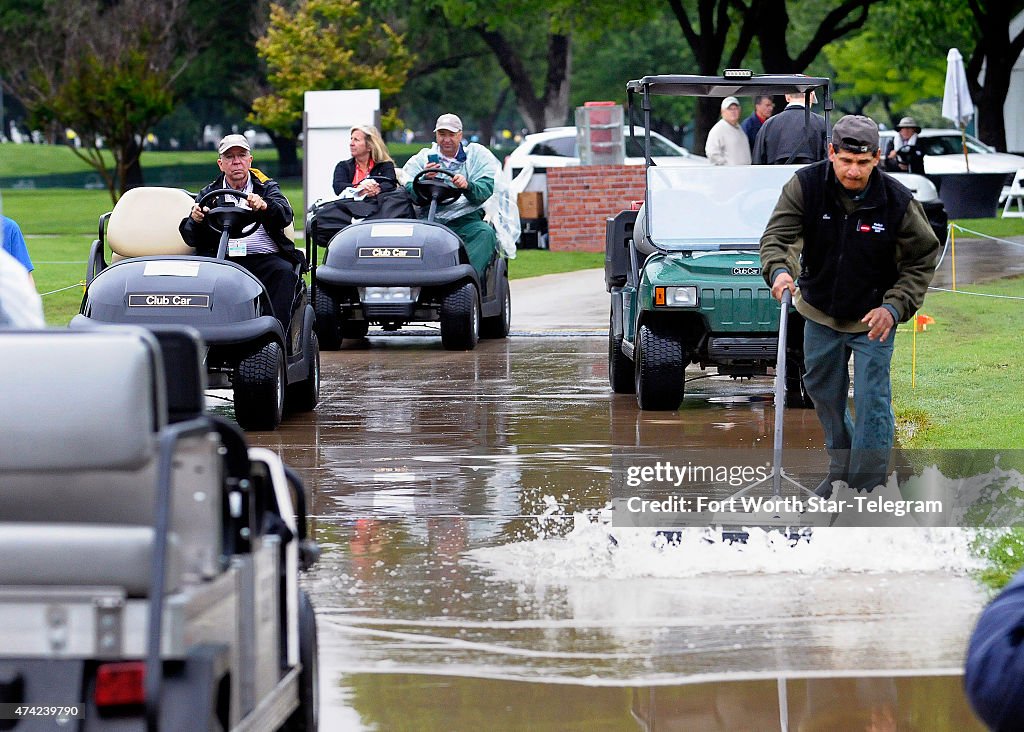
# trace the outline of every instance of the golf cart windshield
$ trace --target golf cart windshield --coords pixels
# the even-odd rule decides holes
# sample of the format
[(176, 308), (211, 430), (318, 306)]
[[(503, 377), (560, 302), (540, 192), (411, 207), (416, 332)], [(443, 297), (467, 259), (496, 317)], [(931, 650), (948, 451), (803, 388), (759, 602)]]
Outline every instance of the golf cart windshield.
[(647, 196), (648, 236), (657, 247), (668, 250), (713, 251), (724, 249), (758, 249), (759, 241), (784, 185), (801, 166), (795, 165), (780, 166), (708, 166), (680, 168), (655, 166), (647, 169)]

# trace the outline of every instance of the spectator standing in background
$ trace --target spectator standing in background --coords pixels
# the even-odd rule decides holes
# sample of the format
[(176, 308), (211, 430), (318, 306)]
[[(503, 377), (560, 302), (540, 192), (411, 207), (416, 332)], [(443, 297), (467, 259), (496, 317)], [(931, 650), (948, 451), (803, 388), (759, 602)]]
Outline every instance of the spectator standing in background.
[[(804, 93), (786, 94), (787, 105), (783, 111), (766, 120), (757, 134), (752, 155), (752, 164), (803, 164), (821, 161), (827, 158), (827, 132), (824, 117), (812, 112), (805, 121), (806, 111)], [(812, 105), (816, 102), (816, 96), (812, 91), (810, 101)]]
[(741, 110), (737, 97), (730, 96), (723, 99), (721, 106), (721, 118), (710, 130), (705, 146), (706, 155), (713, 165), (747, 165), (751, 164), (751, 158), (748, 139), (739, 125)]
[(750, 150), (753, 151), (754, 146), (757, 134), (763, 124), (772, 114), (774, 110), (774, 102), (771, 96), (765, 95), (754, 96), (754, 111), (741, 124), (742, 129), (748, 137)]

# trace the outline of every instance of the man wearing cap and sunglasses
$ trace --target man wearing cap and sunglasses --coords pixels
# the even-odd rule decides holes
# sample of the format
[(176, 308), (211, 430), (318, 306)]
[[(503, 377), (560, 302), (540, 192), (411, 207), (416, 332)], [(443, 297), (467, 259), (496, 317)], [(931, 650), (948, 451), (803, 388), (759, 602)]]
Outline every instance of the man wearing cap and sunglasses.
[(471, 264), (481, 279), (497, 248), (498, 240), (494, 228), (484, 220), (484, 205), (494, 192), (496, 177), (500, 174), (501, 166), (497, 159), (487, 148), (476, 143), (464, 143), (463, 138), (463, 123), (456, 114), (447, 113), (439, 116), (435, 126), (435, 144), (420, 151), (405, 164), (403, 171), (407, 181), (406, 188), (412, 193), (412, 179), (423, 170), (440, 169), (453, 173), (452, 183), (464, 191), (463, 196), (438, 208), (436, 220), (446, 225), (463, 241)]
[(712, 128), (709, 132), (705, 147), (705, 154), (713, 165), (749, 165), (751, 161), (750, 148), (746, 134), (740, 127), (739, 122), (741, 111), (740, 104), (737, 98), (733, 96), (724, 98), (721, 104), (721, 118)]
[[(215, 203), (219, 205), (237, 205), (263, 212), (258, 228), (247, 236), (229, 243), (229, 259), (248, 270), (262, 282), (269, 296), (274, 312), (287, 335), (293, 300), (298, 280), (295, 266), (304, 264), (304, 258), (285, 231), (293, 220), (293, 210), (277, 182), (251, 166), (253, 159), (249, 143), (242, 134), (229, 134), (219, 142), (217, 164), (223, 175), (199, 192), (197, 201), (212, 190), (227, 188), (239, 191), (237, 196), (222, 195)], [(220, 234), (202, 223), (210, 207), (200, 208), (197, 203), (179, 227), (183, 240), (203, 256), (216, 256)]]
[[(877, 168), (880, 160), (878, 127), (872, 119), (849, 114), (836, 122), (828, 149), (829, 159), (803, 167), (785, 185), (760, 242), (762, 272), (776, 300), (788, 289), (803, 320), (804, 383), (825, 433), (825, 444), (830, 456), (829, 473), (816, 490), (819, 496), (830, 497), (835, 480), (845, 481), (852, 489), (870, 491), (884, 480), (894, 438), (890, 372), (896, 322), (907, 322), (920, 306), (933, 276), (939, 243), (920, 205), (906, 187)], [(854, 355), (854, 420), (848, 408), (849, 360)]]

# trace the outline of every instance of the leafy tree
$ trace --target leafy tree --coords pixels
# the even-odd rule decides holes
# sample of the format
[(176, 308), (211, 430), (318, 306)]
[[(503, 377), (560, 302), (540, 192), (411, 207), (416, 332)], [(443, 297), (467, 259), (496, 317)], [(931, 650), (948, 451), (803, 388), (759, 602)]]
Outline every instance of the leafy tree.
[(607, 28), (627, 28), (645, 21), (651, 13), (649, 5), (635, 0), (592, 0), (584, 4), (571, 0), (549, 0), (543, 3), (531, 0), (422, 0), (427, 8), (438, 8), (452, 26), (469, 30), (484, 42), (506, 76), (517, 107), (529, 130), (536, 131), (553, 124), (562, 124), (568, 119), (574, 36), (584, 34), (605, 35)]
[[(258, 53), (268, 66), (267, 78), (271, 91), (253, 100), (251, 119), (276, 135), (294, 140), (301, 130), (305, 91), (341, 89), (379, 88), (383, 100), (393, 97), (402, 89), (415, 58), (405, 46), (404, 38), (385, 23), (378, 22), (366, 14), (357, 0), (303, 0), (292, 12), (277, 4), (271, 5), (269, 28), (257, 42)], [(398, 123), (393, 114), (381, 120), (385, 129)], [(287, 161), (281, 160), (283, 176)]]
[[(959, 48), (966, 59), (966, 69), (972, 97), (978, 109), (978, 134), (981, 139), (1001, 150), (1006, 150), (1003, 108), (1008, 90), (1012, 68), (1024, 48), (1024, 33), (1009, 34), (1010, 20), (1024, 8), (1023, 0), (888, 0), (875, 11), (869, 29), (871, 37), (863, 42), (862, 49), (874, 48), (872, 55), (877, 61), (876, 71), (888, 64), (893, 82), (884, 86), (891, 92), (900, 88), (900, 104), (905, 108), (915, 95), (918, 99), (932, 97), (941, 98), (945, 75), (947, 50), (954, 47)], [(842, 48), (830, 50), (830, 58), (841, 71), (864, 72), (864, 65), (852, 66), (854, 51), (844, 54)], [(890, 116), (895, 120), (899, 113), (894, 111)], [(881, 96), (885, 104), (885, 91)]]
[[(859, 28), (867, 18), (868, 7), (881, 0), (847, 0), (837, 5), (829, 0), (817, 0), (800, 4), (786, 0), (667, 0), (686, 41), (692, 50), (699, 74), (718, 75), (724, 68), (742, 67), (756, 37), (758, 42), (763, 70), (770, 73), (802, 73), (812, 64), (825, 45)], [(703, 99), (697, 103), (695, 150), (702, 153), (707, 134), (719, 116), (718, 105), (715, 100)], [(794, 22), (789, 12), (791, 6), (800, 10), (798, 22)], [(790, 51), (790, 43), (796, 43), (800, 49), (795, 54)]]
[[(517, 128), (508, 79), (501, 70), (491, 52), (476, 34), (466, 29), (452, 26), (443, 15), (421, 3), (408, 6), (404, 0), (392, 2), (382, 1), (374, 4), (373, 11), (407, 38), (415, 39), (417, 51), (416, 59), (398, 102), (401, 116), (405, 123), (431, 139), (434, 120), (439, 114), (447, 111), (454, 112), (463, 117), (470, 129), (479, 128), (481, 142), (487, 143), (491, 140), (498, 125)], [(458, 93), (466, 84), (471, 79), (473, 94)]]
[[(624, 28), (621, 32), (597, 37), (584, 36), (577, 43), (577, 54), (589, 62), (577, 66), (573, 73), (573, 84), (570, 102), (573, 108), (588, 101), (604, 99), (626, 104), (625, 83), (648, 75), (690, 73), (697, 69), (691, 49), (680, 36), (674, 18), (666, 6), (649, 21)], [(669, 138), (684, 144), (686, 136), (692, 133), (695, 103), (693, 99), (684, 97), (657, 97), (652, 100), (652, 128)], [(642, 115), (638, 106), (633, 109), (634, 122), (642, 124)]]
[[(0, 53), (4, 87), (23, 101), (33, 126), (74, 129), (82, 146), (69, 148), (100, 173), (114, 201), (127, 189), (143, 182), (139, 161), (142, 141), (153, 125), (172, 110), (175, 100), (174, 81), (187, 65), (198, 44), (184, 23), (186, 0), (165, 0), (158, 4), (143, 0), (84, 0), (72, 4), (45, 0), (5, 13), (5, 31)], [(108, 169), (108, 159), (112, 158), (113, 170)]]
[(836, 103), (847, 113), (864, 114), (868, 105), (875, 102), (881, 105), (885, 116), (878, 119), (891, 127), (913, 106), (923, 100), (942, 97), (946, 61), (935, 56), (922, 57), (906, 69), (885, 51), (888, 42), (883, 38), (885, 25), (872, 22), (872, 28), (862, 33), (826, 47), (824, 52), (829, 64), (835, 69)]
[[(1013, 67), (1024, 49), (1024, 30), (1011, 37), (1009, 30), (1011, 19), (1024, 8), (1024, 3), (1019, 0), (968, 0), (967, 4), (974, 18), (978, 32), (978, 41), (966, 65), (969, 86), (978, 110), (978, 134), (983, 141), (994, 146), (1001, 151), (1006, 151), (1005, 121), (1003, 108), (1009, 88)], [(984, 66), (984, 84), (979, 80)]]

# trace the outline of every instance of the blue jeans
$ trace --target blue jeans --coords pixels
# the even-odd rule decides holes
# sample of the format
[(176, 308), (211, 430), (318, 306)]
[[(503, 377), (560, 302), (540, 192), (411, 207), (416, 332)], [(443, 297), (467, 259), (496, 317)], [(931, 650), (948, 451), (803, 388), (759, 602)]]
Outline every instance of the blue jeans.
[[(894, 440), (895, 419), (891, 399), (890, 368), (895, 338), (895, 328), (884, 342), (868, 340), (867, 333), (843, 333), (807, 319), (804, 330), (805, 385), (825, 434), (825, 444), (830, 456), (829, 477), (834, 480), (845, 480), (853, 489), (869, 491), (884, 481)], [(852, 354), (854, 358), (854, 417), (849, 413), (848, 400), (850, 382), (848, 365)]]

